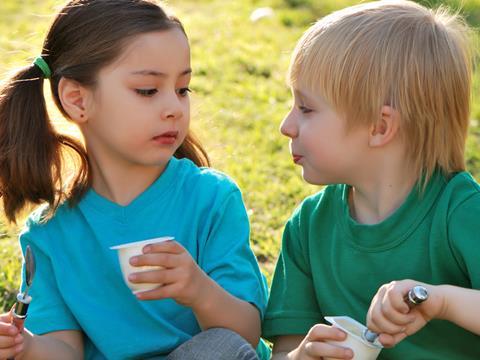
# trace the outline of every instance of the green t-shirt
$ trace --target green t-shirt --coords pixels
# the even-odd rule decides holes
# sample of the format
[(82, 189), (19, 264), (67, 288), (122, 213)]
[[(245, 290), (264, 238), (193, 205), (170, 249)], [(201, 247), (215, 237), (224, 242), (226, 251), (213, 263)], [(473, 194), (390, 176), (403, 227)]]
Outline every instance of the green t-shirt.
[[(347, 200), (349, 189), (347, 185), (330, 185), (319, 193), (306, 199), (289, 220), (284, 231), (282, 249), (274, 275), (269, 302), (263, 326), (263, 336), (269, 340), (278, 335), (304, 335), (315, 323), (325, 323), (323, 317), (347, 315), (364, 324), (371, 300), (380, 286), (393, 280), (412, 279), (431, 284), (448, 284), (469, 288), (480, 289), (480, 187), (467, 172), (455, 174), (447, 181), (438, 171), (429, 182), (422, 196), (415, 186), (400, 208), (382, 222), (374, 225), (361, 225), (351, 218)], [(480, 359), (480, 337), (447, 321), (433, 320), (417, 333), (405, 339), (394, 348), (382, 350), (378, 359)]]

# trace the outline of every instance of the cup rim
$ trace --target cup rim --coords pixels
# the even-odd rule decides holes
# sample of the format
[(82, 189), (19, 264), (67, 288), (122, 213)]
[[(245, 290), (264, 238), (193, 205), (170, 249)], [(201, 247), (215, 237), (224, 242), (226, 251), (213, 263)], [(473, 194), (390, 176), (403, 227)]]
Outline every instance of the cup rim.
[(176, 239), (172, 236), (165, 236), (163, 237), (153, 238), (139, 241), (131, 242), (123, 244), (112, 246), (109, 248), (112, 250), (117, 250), (130, 247), (132, 246), (136, 246), (141, 245), (139, 246), (145, 245), (149, 245), (147, 244), (162, 242)]
[(359, 327), (364, 328), (365, 326), (359, 322), (352, 318), (348, 316), (325, 316), (324, 319), (333, 325), (335, 325), (338, 327), (342, 330), (346, 332), (350, 335), (359, 340), (364, 344), (372, 348), (379, 349), (383, 349), (382, 345), (378, 343), (371, 343), (367, 341), (366, 341), (361, 337), (347, 329), (337, 322), (336, 319), (344, 319), (355, 324), (361, 326)]

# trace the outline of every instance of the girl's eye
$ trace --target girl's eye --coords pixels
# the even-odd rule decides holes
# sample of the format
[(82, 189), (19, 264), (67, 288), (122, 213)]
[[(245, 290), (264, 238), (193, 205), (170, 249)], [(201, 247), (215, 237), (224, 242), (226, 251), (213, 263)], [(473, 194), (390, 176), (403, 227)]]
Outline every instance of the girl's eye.
[(300, 111), (304, 114), (306, 114), (312, 112), (313, 110), (308, 108), (304, 106), (299, 105), (301, 106), (298, 107)]
[(191, 90), (191, 89), (187, 87), (185, 88), (181, 88), (177, 90), (178, 94), (183, 97), (186, 97)]
[(150, 97), (156, 94), (159, 91), (156, 89), (135, 89), (136, 93), (142, 96), (149, 97)]

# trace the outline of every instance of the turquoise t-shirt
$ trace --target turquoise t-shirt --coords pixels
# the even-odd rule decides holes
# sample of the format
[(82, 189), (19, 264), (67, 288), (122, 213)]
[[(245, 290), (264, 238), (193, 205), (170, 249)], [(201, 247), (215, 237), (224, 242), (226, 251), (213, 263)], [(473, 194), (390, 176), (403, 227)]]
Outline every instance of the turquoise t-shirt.
[(249, 222), (239, 189), (226, 175), (212, 169), (196, 167), (190, 160), (172, 158), (163, 174), (147, 189), (127, 206), (118, 205), (90, 190), (76, 207), (70, 208), (64, 203), (47, 223), (40, 223), (41, 211), (35, 212), (29, 219), (20, 239), (22, 250), (31, 245), (37, 263), (35, 277), (30, 293), (33, 299), (29, 309), (26, 327), (34, 333), (39, 334), (62, 330), (82, 330), (85, 334), (85, 359), (127, 359), (166, 355), (202, 330), (190, 308), (179, 305), (172, 299), (138, 301), (123, 280), (116, 251), (110, 250), (110, 246), (164, 236), (172, 236), (188, 251), (204, 272), (231, 294), (255, 305), (263, 317), (267, 296), (267, 287), (249, 243)]
[[(367, 312), (372, 299), (380, 286), (393, 280), (412, 279), (431, 284), (448, 284), (480, 290), (480, 187), (467, 172), (455, 174), (448, 180), (437, 171), (421, 196), (415, 187), (401, 206), (390, 217), (375, 225), (360, 224), (351, 218), (348, 203), (349, 186), (341, 185), (329, 186), (319, 193), (305, 200), (287, 223), (284, 233), (282, 248), (273, 279), (269, 301), (263, 325), (263, 336), (272, 340), (279, 335), (305, 335), (315, 323), (325, 323), (324, 316), (349, 316), (360, 322), (365, 323)], [(480, 359), (480, 337), (447, 321), (433, 320), (417, 333), (407, 338), (391, 349), (383, 349), (378, 359), (438, 360), (443, 359)]]

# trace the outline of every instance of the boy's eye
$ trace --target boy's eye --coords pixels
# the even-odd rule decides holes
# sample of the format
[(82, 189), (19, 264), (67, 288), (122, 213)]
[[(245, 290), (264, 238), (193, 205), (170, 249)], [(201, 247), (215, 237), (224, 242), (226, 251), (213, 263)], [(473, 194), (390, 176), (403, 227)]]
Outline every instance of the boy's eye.
[(187, 87), (183, 88), (181, 88), (177, 90), (178, 94), (183, 97), (187, 96), (190, 91), (191, 93), (191, 89)]
[(136, 93), (142, 96), (150, 97), (154, 95), (158, 92), (158, 90), (153, 88), (154, 89), (135, 89)]
[(304, 114), (306, 114), (312, 112), (313, 110), (308, 108), (304, 106), (299, 105), (301, 106), (298, 107), (300, 111)]

